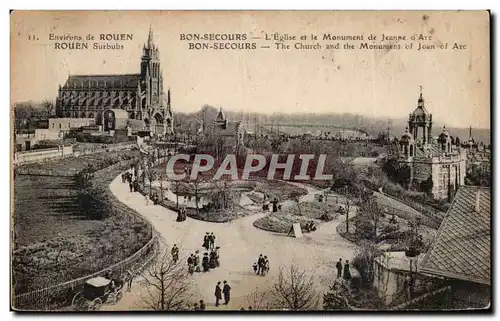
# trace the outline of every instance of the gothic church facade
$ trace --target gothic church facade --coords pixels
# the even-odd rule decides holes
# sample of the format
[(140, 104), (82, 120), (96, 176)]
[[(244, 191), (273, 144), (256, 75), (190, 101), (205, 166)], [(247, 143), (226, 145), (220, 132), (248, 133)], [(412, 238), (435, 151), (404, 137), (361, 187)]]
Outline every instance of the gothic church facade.
[(140, 73), (130, 74), (69, 75), (64, 85), (59, 87), (58, 96), (56, 100), (56, 115), (60, 118), (94, 118), (97, 125), (103, 125), (105, 112), (109, 110), (124, 110), (130, 122), (135, 124), (136, 130), (144, 130), (160, 135), (167, 135), (173, 133), (173, 119), (170, 90), (165, 94), (163, 88), (163, 79), (159, 49), (153, 40), (153, 32), (150, 28), (147, 42), (143, 45), (140, 67)]

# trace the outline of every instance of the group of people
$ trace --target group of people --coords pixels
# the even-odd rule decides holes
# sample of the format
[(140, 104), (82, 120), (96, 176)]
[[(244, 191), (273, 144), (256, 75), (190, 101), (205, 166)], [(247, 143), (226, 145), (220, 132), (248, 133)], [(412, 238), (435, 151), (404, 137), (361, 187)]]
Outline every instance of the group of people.
[(196, 311), (204, 311), (206, 308), (206, 304), (205, 306), (204, 300), (200, 300), (198, 306), (198, 303), (194, 303), (193, 306), (193, 310)]
[(215, 240), (216, 238), (212, 231), (210, 234), (209, 232), (206, 232), (205, 236), (204, 237), (202, 246), (207, 250), (207, 251), (211, 249), (215, 249)]
[(228, 284), (226, 280), (224, 280), (223, 283), (224, 284), (222, 290), (221, 287), (221, 282), (219, 281), (216, 286), (214, 296), (215, 294), (215, 305), (217, 308), (220, 304), (220, 300), (222, 299), (222, 293), (224, 296), (224, 305), (228, 304), (230, 300), (230, 294), (231, 288), (229, 284)]
[(137, 180), (135, 180), (133, 179), (133, 175), (132, 173), (127, 171), (128, 172), (125, 172), (121, 175), (122, 183), (128, 183), (130, 192), (136, 192), (138, 189), (138, 185)]
[(191, 275), (195, 272), (207, 272), (211, 269), (216, 268), (220, 266), (219, 259), (219, 251), (220, 247), (217, 246), (216, 248), (211, 250), (210, 253), (205, 252), (202, 259), (200, 261), (200, 256), (198, 250), (190, 255), (187, 261), (188, 265), (188, 271)]
[(254, 274), (255, 273), (258, 275), (264, 276), (265, 275), (269, 272), (269, 261), (267, 257), (267, 256), (260, 254), (258, 260), (253, 265)]
[(181, 207), (177, 212), (177, 216), (176, 221), (178, 222), (182, 222), (186, 220), (187, 216), (185, 207)]
[(316, 227), (314, 221), (311, 220), (305, 224), (304, 229), (307, 233), (309, 233), (316, 230)]
[(149, 205), (149, 201), (152, 201), (154, 205), (156, 205), (160, 203), (159, 197), (157, 193), (153, 193), (153, 194), (146, 195), (144, 196), (145, 198), (146, 205)]
[(337, 274), (337, 278), (343, 277), (345, 280), (349, 280), (352, 278), (350, 270), (349, 260), (346, 260), (344, 265), (343, 263), (342, 265), (342, 258), (339, 258), (338, 262), (336, 264)]

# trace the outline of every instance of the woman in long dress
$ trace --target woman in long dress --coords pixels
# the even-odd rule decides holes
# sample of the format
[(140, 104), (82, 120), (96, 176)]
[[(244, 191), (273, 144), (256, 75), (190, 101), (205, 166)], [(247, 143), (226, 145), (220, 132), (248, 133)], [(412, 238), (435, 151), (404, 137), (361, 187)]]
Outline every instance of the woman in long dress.
[(209, 260), (208, 253), (204, 253), (203, 259), (202, 260), (203, 272), (208, 272), (210, 268), (209, 264)]
[(346, 260), (345, 265), (344, 263), (344, 267), (343, 278), (346, 280), (350, 280), (352, 278), (349, 265), (349, 260)]
[(209, 266), (213, 269), (217, 267), (216, 262), (216, 254), (214, 250), (213, 249), (210, 253)]
[(196, 251), (195, 258), (195, 272), (201, 272), (201, 269), (200, 264), (201, 264), (199, 255), (199, 251)]
[(219, 260), (220, 256), (219, 255), (219, 251), (220, 247), (218, 246), (216, 246), (215, 253), (215, 257), (216, 267), (219, 267), (220, 266), (220, 262)]

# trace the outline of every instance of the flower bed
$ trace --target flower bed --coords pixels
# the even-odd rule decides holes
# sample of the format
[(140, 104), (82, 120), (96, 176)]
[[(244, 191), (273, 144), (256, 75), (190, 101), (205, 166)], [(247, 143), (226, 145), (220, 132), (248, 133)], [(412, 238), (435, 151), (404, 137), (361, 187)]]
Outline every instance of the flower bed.
[(300, 215), (297, 205), (295, 203), (292, 207), (286, 208), (281, 211), (271, 213), (255, 221), (253, 225), (258, 228), (268, 231), (279, 233), (288, 233), (292, 224), (298, 222), (303, 225), (312, 220), (317, 227), (325, 221), (320, 218), (326, 213), (331, 217), (337, 213), (339, 206), (338, 204), (321, 202), (306, 202), (300, 204), (301, 211), (302, 215)]

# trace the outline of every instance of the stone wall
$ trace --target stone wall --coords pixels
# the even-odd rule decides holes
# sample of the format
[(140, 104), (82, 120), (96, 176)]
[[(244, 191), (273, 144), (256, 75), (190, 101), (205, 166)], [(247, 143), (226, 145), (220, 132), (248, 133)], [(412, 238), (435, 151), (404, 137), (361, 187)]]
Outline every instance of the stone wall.
[(59, 147), (40, 150), (29, 151), (23, 152), (18, 152), (14, 154), (14, 164), (17, 165), (32, 163), (42, 162), (50, 160), (73, 156), (73, 145), (68, 145), (66, 146), (59, 146)]

